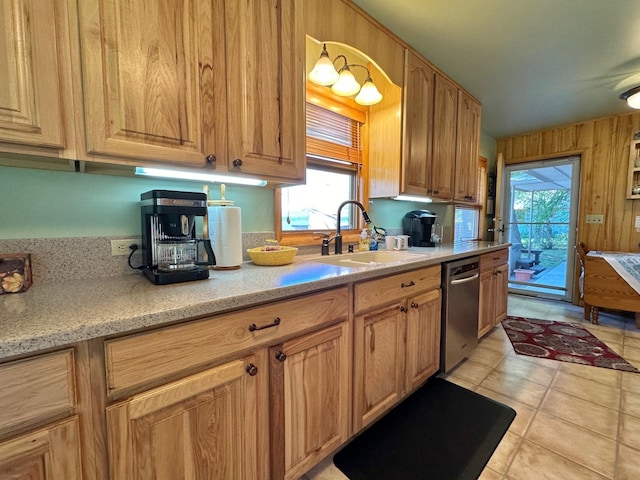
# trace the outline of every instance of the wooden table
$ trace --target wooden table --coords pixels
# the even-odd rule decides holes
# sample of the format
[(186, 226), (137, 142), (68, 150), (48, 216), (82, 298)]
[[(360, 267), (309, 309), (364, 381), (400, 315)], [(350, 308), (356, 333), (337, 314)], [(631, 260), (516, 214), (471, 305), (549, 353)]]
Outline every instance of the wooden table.
[(584, 318), (598, 325), (599, 308), (628, 311), (635, 313), (636, 328), (640, 328), (640, 294), (629, 285), (601, 255), (599, 251), (591, 251), (586, 254), (584, 265), (584, 292), (583, 299), (585, 303), (584, 308)]

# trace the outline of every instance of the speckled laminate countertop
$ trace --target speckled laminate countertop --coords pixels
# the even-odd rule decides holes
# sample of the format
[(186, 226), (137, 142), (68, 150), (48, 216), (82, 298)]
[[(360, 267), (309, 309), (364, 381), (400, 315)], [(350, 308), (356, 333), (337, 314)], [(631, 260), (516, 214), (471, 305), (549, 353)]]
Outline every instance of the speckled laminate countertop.
[(115, 335), (139, 329), (227, 311), (389, 274), (395, 273), (500, 249), (508, 246), (485, 242), (467, 242), (433, 248), (411, 248), (407, 252), (416, 254), (414, 260), (399, 264), (345, 268), (311, 261), (314, 256), (298, 256), (292, 264), (278, 267), (262, 267), (246, 262), (237, 270), (211, 271), (210, 279), (162, 286), (153, 285), (140, 274), (104, 278), (35, 284), (25, 293), (0, 295), (0, 359), (96, 338)]

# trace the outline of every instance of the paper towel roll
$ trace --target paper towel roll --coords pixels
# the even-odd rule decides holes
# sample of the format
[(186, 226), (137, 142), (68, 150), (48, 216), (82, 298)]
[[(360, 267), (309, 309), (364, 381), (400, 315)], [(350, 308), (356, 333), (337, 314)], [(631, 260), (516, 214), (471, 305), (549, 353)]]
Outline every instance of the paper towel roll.
[(241, 212), (239, 207), (229, 206), (215, 206), (213, 207), (208, 207), (208, 217), (209, 237), (211, 241), (216, 260), (216, 266), (213, 268), (238, 268), (242, 262), (242, 243), (241, 220)]

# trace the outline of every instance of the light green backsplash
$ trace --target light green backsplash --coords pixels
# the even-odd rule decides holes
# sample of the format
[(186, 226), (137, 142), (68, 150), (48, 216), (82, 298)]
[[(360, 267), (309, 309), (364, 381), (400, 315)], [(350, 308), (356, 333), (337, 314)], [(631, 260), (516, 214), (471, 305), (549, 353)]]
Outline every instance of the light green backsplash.
[[(56, 171), (0, 166), (0, 239), (53, 238), (115, 236), (140, 236), (140, 193), (155, 189), (202, 192), (203, 183)], [(226, 196), (242, 209), (242, 229), (244, 233), (274, 231), (274, 211), (273, 190), (268, 188), (227, 185)], [(402, 218), (406, 212), (416, 209), (426, 209), (434, 211), (438, 216), (438, 222), (447, 227), (453, 225), (453, 209), (450, 205), (434, 203), (416, 203), (377, 199), (369, 203), (367, 208), (375, 225), (393, 229), (402, 227)], [(479, 153), (489, 159), (490, 171), (495, 170), (496, 140), (482, 133)], [(211, 198), (218, 198), (219, 185), (210, 184)]]
[[(156, 189), (202, 192), (203, 183), (81, 173), (53, 171), (0, 166), (0, 239), (118, 236), (140, 236), (140, 193)], [(256, 232), (273, 231), (273, 189), (227, 185), (226, 198), (234, 201), (237, 206), (242, 207), (242, 232)], [(211, 198), (219, 198), (219, 185), (210, 184)]]
[(375, 199), (369, 202), (368, 212), (374, 225), (388, 229), (402, 229), (402, 219), (407, 212), (414, 210), (428, 210), (434, 212), (437, 216), (436, 222), (446, 226), (452, 226), (453, 222), (453, 209), (450, 205), (435, 203), (422, 203), (398, 201), (387, 199)]

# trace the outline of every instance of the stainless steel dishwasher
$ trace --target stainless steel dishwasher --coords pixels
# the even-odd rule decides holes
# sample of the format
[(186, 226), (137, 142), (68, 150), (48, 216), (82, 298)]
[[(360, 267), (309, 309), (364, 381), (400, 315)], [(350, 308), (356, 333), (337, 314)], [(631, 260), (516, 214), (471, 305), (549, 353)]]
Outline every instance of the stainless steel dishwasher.
[(479, 257), (475, 256), (443, 264), (442, 277), (443, 298), (442, 303), (441, 358), (441, 370), (445, 372), (449, 371), (464, 359), (470, 356), (476, 348), (478, 341), (479, 289)]

